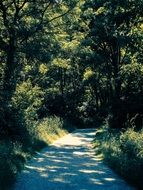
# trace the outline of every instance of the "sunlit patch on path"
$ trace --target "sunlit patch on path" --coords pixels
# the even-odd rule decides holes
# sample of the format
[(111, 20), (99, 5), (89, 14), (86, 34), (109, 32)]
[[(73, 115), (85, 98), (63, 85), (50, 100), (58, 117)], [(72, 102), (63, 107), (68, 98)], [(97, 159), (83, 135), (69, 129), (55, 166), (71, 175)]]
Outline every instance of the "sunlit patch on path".
[(94, 151), (92, 148), (91, 141), (93, 140), (95, 133), (95, 129), (84, 129), (78, 130), (73, 133), (66, 136), (58, 140), (49, 147), (45, 149), (36, 155), (33, 160), (28, 163), (25, 169), (18, 177), (14, 190), (96, 190), (131, 190), (135, 189), (131, 187), (106, 166), (102, 162), (101, 158), (94, 155)]

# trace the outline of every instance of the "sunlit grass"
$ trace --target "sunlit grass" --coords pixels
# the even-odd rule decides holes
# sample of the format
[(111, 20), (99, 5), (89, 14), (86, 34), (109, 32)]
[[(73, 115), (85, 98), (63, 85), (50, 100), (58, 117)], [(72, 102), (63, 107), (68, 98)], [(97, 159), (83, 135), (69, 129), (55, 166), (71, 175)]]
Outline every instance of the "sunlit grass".
[(64, 121), (57, 117), (49, 117), (51, 118), (46, 118), (38, 122), (36, 125), (30, 132), (33, 143), (33, 145), (35, 149), (42, 148), (44, 148), (40, 146), (46, 146), (54, 141), (60, 137), (61, 137), (68, 133), (67, 132), (66, 129), (63, 128), (64, 122)]
[(97, 131), (94, 143), (95, 150), (97, 154), (102, 154), (102, 155), (104, 159), (114, 170), (133, 184), (139, 187), (139, 188), (143, 186), (142, 181), (143, 161), (143, 131), (138, 132), (133, 129), (127, 129), (127, 130), (123, 132), (115, 131), (117, 130), (112, 130), (106, 127), (103, 127), (103, 128)]
[[(28, 147), (25, 147), (26, 146), (17, 142), (10, 142), (4, 141), (0, 142), (0, 190), (9, 190), (12, 185), (10, 184), (14, 183), (15, 179), (17, 173), (21, 171), (24, 167), (25, 162), (31, 158), (34, 153), (38, 151), (52, 143), (54, 141), (63, 136), (67, 134), (68, 132), (65, 128), (68, 123), (65, 125), (63, 120), (57, 117), (49, 117), (51, 118), (46, 118), (42, 120), (37, 122), (35, 126), (29, 131), (31, 141)], [(64, 129), (63, 127), (64, 124)], [(26, 145), (27, 146), (27, 142)]]

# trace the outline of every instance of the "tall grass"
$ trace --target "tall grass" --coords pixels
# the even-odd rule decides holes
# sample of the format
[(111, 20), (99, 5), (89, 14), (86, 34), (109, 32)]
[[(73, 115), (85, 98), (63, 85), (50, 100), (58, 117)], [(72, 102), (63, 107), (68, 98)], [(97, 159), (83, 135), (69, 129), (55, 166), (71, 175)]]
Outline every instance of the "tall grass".
[(49, 118), (45, 118), (40, 121), (38, 121), (32, 129), (30, 127), (30, 132), (32, 143), (33, 148), (36, 150), (43, 148), (54, 141), (55, 140), (60, 137), (66, 134), (67, 132), (66, 127), (65, 125), (63, 129), (64, 122), (61, 118), (57, 117), (47, 117)]
[(132, 128), (133, 129), (128, 129), (124, 132), (120, 132), (116, 130), (112, 130), (106, 127), (104, 127), (97, 132), (96, 137), (94, 143), (96, 152), (102, 154), (104, 159), (112, 168), (129, 182), (131, 183), (140, 189), (142, 189), (143, 185), (143, 130), (138, 132), (137, 132)]
[(67, 132), (66, 127), (69, 128), (68, 123), (66, 123), (61, 119), (57, 117), (51, 117), (49, 118), (45, 118), (39, 121), (35, 122), (35, 123), (31, 129), (31, 125), (29, 129), (28, 128), (30, 137), (29, 136), (30, 142), (25, 142), (25, 144), (20, 144), (19, 142), (15, 142), (9, 141), (11, 142), (5, 141), (1, 141), (0, 144), (0, 190), (9, 190), (12, 185), (13, 184), (16, 177), (16, 174), (24, 167), (24, 163), (29, 159), (32, 157), (32, 156), (36, 151), (41, 149), (48, 145), (56, 139), (66, 134)]

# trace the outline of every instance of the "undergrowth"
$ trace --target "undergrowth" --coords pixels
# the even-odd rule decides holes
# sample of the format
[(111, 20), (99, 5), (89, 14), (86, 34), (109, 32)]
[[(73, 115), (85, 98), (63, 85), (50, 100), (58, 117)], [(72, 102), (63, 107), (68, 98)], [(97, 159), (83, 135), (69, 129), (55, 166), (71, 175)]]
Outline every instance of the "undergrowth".
[(103, 127), (103, 128), (97, 131), (94, 143), (95, 148), (96, 152), (102, 154), (104, 159), (109, 165), (111, 167), (119, 174), (124, 178), (130, 183), (137, 187), (138, 189), (142, 189), (143, 185), (143, 177), (142, 173), (143, 169), (143, 130), (138, 132), (133, 129), (133, 128), (128, 129), (125, 131), (120, 132), (116, 130), (110, 129), (107, 127)]
[(16, 142), (5, 140), (4, 142), (4, 140), (0, 142), (0, 190), (10, 190), (16, 178), (17, 173), (21, 171), (24, 167), (25, 162), (32, 157), (32, 155), (36, 153), (36, 151), (37, 151), (45, 147), (51, 143), (58, 138), (68, 133), (70, 127), (68, 123), (57, 117), (48, 117), (50, 118), (45, 118), (40, 121), (36, 122), (32, 129), (30, 126), (29, 132), (30, 138), (29, 136), (30, 142), (22, 144), (20, 142)]

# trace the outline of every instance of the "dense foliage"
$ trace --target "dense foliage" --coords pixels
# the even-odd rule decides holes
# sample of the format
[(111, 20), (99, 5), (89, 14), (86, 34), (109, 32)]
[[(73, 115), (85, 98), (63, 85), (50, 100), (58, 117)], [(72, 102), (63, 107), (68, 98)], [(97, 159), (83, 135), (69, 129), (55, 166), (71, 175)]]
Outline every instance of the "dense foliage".
[[(45, 117), (57, 116), (65, 121), (69, 121), (81, 127), (98, 127), (107, 118), (109, 127), (120, 129), (134, 128), (137, 131), (142, 129), (143, 123), (143, 10), (143, 0), (64, 0), (20, 0), (1, 0), (0, 5), (0, 88), (0, 141), (4, 140), (19, 144), (24, 147), (31, 147), (33, 142), (31, 132), (41, 130), (39, 126), (46, 125)], [(38, 124), (42, 119), (42, 124)]]
[(142, 150), (143, 144), (143, 140), (142, 142), (143, 136), (143, 131), (139, 132), (137, 132), (130, 128), (124, 132), (120, 132), (106, 127), (105, 126), (101, 129), (97, 131), (94, 143), (96, 153), (101, 154), (106, 162), (107, 163), (118, 173), (123, 177), (130, 183), (135, 186), (139, 189), (142, 189), (142, 184), (143, 186), (142, 180), (143, 160), (143, 148)]

